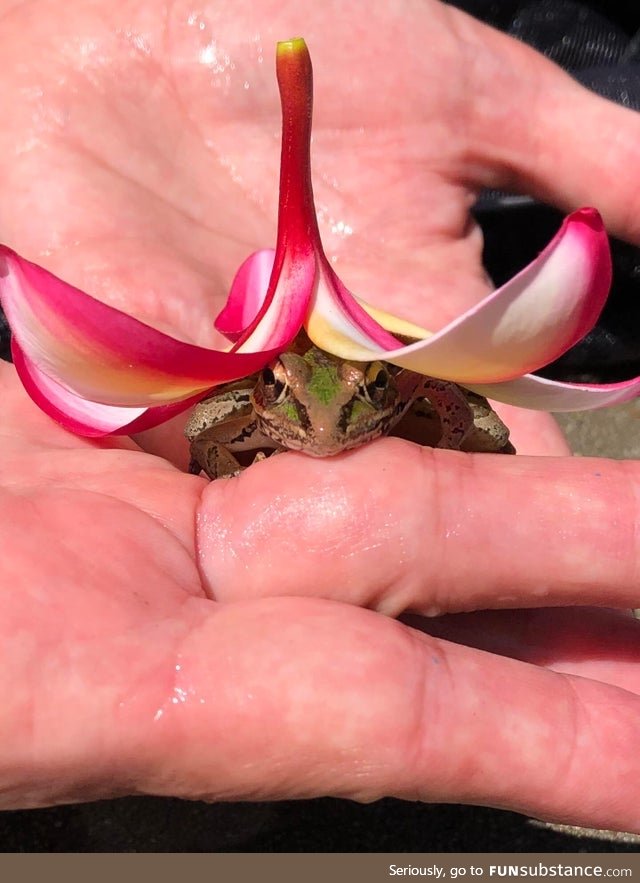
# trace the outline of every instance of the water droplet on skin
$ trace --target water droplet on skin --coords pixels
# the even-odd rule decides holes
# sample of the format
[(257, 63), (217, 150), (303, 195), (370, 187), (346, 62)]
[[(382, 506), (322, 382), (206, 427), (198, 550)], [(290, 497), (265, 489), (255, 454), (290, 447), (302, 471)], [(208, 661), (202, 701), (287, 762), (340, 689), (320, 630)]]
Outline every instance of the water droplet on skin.
[(220, 165), (228, 171), (233, 182), (237, 184), (242, 184), (243, 180), (241, 176), (238, 172), (236, 164), (227, 156), (221, 156), (219, 159)]
[(443, 609), (439, 607), (435, 606), (428, 606), (423, 612), (422, 610), (422, 615), (429, 618), (434, 618), (442, 615)]
[(331, 233), (345, 237), (350, 236), (353, 232), (353, 228), (348, 224), (341, 220), (332, 223), (331, 228)]
[(211, 41), (199, 51), (199, 62), (210, 68), (213, 73), (221, 74), (229, 70), (235, 69), (235, 65), (230, 59), (229, 55), (221, 50), (215, 41)]
[(207, 27), (207, 23), (206, 19), (202, 17), (200, 13), (196, 12), (189, 13), (187, 20), (187, 24), (192, 27), (194, 27), (201, 32), (205, 31)]
[(257, 61), (259, 64), (263, 63), (264, 57), (263, 50), (261, 34), (257, 33), (252, 38), (255, 45), (257, 56)]

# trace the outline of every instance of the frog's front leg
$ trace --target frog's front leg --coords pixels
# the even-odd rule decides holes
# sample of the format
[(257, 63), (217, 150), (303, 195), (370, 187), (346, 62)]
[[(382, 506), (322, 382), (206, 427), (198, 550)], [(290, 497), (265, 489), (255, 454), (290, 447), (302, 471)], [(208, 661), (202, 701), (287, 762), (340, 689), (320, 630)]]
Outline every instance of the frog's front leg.
[(245, 467), (222, 445), (212, 445), (200, 454), (198, 459), (191, 459), (188, 469), (189, 473), (197, 475), (204, 471), (211, 480), (235, 477), (251, 465), (267, 458), (263, 451), (257, 451), (252, 461)]
[(185, 428), (185, 434), (189, 440), (190, 457), (189, 470), (194, 476), (204, 472), (212, 479), (221, 478), (230, 478), (257, 461), (265, 458), (264, 449), (278, 447), (258, 429), (255, 413), (249, 401), (248, 393), (243, 389), (226, 389), (222, 392), (214, 395), (196, 406)]
[(256, 377), (249, 377), (216, 388), (210, 396), (196, 405), (185, 426), (185, 435), (190, 443), (190, 456), (189, 473), (198, 474), (203, 471), (212, 479), (237, 475), (253, 461), (265, 458), (261, 450), (274, 447), (274, 443), (258, 429), (255, 412), (251, 403), (251, 394)]
[(243, 470), (241, 465), (234, 455), (222, 444), (206, 437), (206, 432), (203, 435), (191, 442), (190, 450), (191, 457), (188, 470), (192, 474), (198, 475), (203, 471), (212, 480), (219, 478), (233, 477)]
[[(200, 432), (190, 443), (190, 456), (189, 473), (198, 474), (202, 471), (212, 480), (236, 476), (249, 465), (265, 458), (265, 452), (259, 449), (273, 447), (273, 443), (257, 431), (254, 416), (248, 415), (215, 424)], [(245, 454), (242, 464), (238, 458), (237, 454)]]
[(474, 413), (463, 390), (456, 383), (425, 377), (421, 389), (421, 395), (427, 398), (438, 416), (441, 427), (441, 437), (437, 444), (438, 448), (459, 450), (465, 439), (474, 426)]

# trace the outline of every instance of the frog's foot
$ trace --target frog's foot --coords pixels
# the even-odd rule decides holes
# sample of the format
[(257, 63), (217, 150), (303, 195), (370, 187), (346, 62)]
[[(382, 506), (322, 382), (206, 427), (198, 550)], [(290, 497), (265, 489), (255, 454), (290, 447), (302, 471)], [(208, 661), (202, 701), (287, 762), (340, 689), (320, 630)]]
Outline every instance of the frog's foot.
[(467, 451), (511, 454), (515, 454), (516, 450), (509, 439), (509, 430), (484, 397), (465, 389), (466, 396), (473, 413), (474, 425), (465, 438), (463, 445), (463, 450)]
[(203, 471), (211, 480), (235, 477), (255, 463), (262, 461), (282, 451), (280, 449), (265, 451), (260, 449), (251, 457), (252, 452), (242, 452), (240, 455), (242, 462), (222, 444), (213, 443), (209, 440), (197, 440), (191, 443), (191, 458), (188, 469), (189, 473), (198, 475)]
[[(466, 434), (459, 448), (465, 452), (477, 452), (515, 454), (516, 450), (509, 440), (509, 430), (484, 398), (467, 390), (461, 389), (473, 414), (473, 425)], [(420, 397), (414, 402), (405, 416), (395, 429), (394, 434), (424, 446), (443, 447), (443, 435), (440, 417), (435, 407), (427, 397)]]
[(468, 435), (474, 426), (474, 413), (465, 393), (456, 383), (426, 377), (422, 386), (422, 394), (426, 397), (438, 416), (441, 428), (441, 436), (436, 446), (440, 448), (459, 450)]
[(190, 451), (191, 457), (188, 473), (199, 475), (202, 471), (211, 479), (234, 477), (244, 469), (233, 454), (222, 445), (214, 443), (207, 439), (197, 439), (191, 442)]

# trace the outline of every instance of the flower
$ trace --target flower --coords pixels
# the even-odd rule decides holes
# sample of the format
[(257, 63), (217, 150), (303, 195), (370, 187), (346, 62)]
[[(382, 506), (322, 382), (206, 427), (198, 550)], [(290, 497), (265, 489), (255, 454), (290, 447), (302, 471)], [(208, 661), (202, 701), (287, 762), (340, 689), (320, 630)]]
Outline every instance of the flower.
[[(71, 286), (5, 246), (0, 246), (0, 299), (12, 330), (14, 363), (27, 392), (44, 411), (74, 433), (91, 436), (131, 433), (159, 424), (203, 398), (216, 385), (254, 373), (289, 346), (303, 325), (314, 344), (338, 357), (354, 360), (383, 360), (428, 375), (458, 383), (489, 398), (542, 410), (582, 410), (626, 400), (640, 393), (640, 378), (607, 385), (559, 383), (529, 374), (561, 355), (593, 327), (606, 300), (612, 274), (607, 236), (596, 210), (584, 207), (568, 216), (554, 239), (536, 260), (496, 291), (435, 334), (371, 306), (351, 294), (336, 275), (323, 251), (313, 200), (310, 165), (312, 102), (312, 66), (305, 42), (299, 38), (278, 44), (276, 64), (283, 116), (277, 247), (252, 254), (238, 270), (225, 306), (215, 325), (233, 343), (224, 351), (203, 348), (175, 339)], [(398, 337), (415, 339), (406, 346)]]

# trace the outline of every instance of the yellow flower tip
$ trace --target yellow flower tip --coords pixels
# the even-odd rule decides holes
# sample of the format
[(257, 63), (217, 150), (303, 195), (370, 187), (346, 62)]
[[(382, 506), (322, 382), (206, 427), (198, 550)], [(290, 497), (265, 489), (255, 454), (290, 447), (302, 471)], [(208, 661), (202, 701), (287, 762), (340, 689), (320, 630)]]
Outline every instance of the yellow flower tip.
[(300, 37), (297, 37), (286, 41), (281, 41), (277, 43), (276, 53), (278, 58), (282, 58), (286, 56), (297, 55), (304, 53), (308, 54), (308, 50), (304, 38)]
[[(283, 106), (287, 104), (289, 109), (284, 115), (290, 115), (291, 108), (296, 106), (299, 113), (306, 113), (310, 116), (310, 111), (312, 96), (312, 68), (310, 56), (305, 40), (300, 36), (286, 41), (278, 42), (276, 50), (276, 70)], [(294, 128), (299, 124), (295, 123)]]

